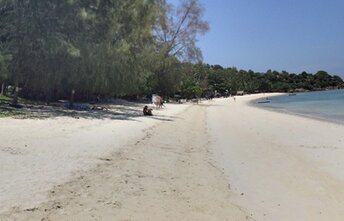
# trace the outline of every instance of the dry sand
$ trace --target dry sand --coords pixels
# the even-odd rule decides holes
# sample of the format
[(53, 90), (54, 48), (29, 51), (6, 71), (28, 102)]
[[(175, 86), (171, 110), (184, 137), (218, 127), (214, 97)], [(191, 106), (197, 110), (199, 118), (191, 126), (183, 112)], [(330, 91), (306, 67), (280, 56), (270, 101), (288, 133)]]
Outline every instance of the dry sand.
[(197, 105), (169, 105), (154, 118), (134, 117), (120, 119), (74, 119), (62, 117), (43, 120), (30, 120), (0, 119), (0, 220), (166, 220), (231, 220), (235, 221), (256, 220), (272, 221), (343, 220), (344, 214), (344, 126), (260, 109), (246, 105), (248, 101), (265, 95), (238, 97), (236, 103), (231, 99), (222, 99)]
[[(128, 122), (124, 123), (126, 128), (116, 128), (116, 122), (107, 123), (105, 127), (102, 121), (84, 136), (77, 138), (73, 146), (63, 148), (60, 152), (64, 156), (69, 155), (70, 148), (76, 148), (81, 140), (83, 145), (90, 145), (94, 138), (98, 140), (98, 145), (88, 148), (89, 154), (95, 156), (98, 150), (109, 149), (101, 146), (114, 145), (116, 136), (109, 136), (113, 133), (121, 133), (124, 138), (136, 142), (129, 142), (120, 149), (112, 148), (113, 152), (103, 157), (103, 161), (85, 158), (77, 162), (66, 158), (63, 163), (67, 161), (73, 161), (74, 165), (93, 164), (94, 167), (74, 174), (73, 178), (52, 188), (49, 184), (51, 178), (44, 174), (50, 172), (42, 169), (40, 174), (31, 174), (42, 180), (41, 186), (48, 185), (43, 191), (32, 184), (30, 180), (24, 180), (20, 181), (31, 187), (25, 195), (32, 196), (31, 200), (24, 198), (26, 202), (34, 203), (36, 198), (44, 202), (40, 204), (23, 204), (23, 201), (17, 201), (18, 206), (5, 211), (0, 216), (0, 220), (145, 220), (249, 220), (246, 213), (230, 201), (231, 195), (228, 182), (223, 177), (223, 172), (214, 166), (211, 157), (206, 128), (206, 106), (184, 106), (185, 112), (177, 115), (167, 111), (163, 112), (170, 118), (151, 125), (144, 131), (145, 135), (141, 137), (128, 137), (127, 133), (137, 134), (139, 129), (133, 130)], [(15, 196), (10, 197), (12, 201), (4, 201), (2, 205), (8, 205), (16, 199), (22, 198), (17, 192), (25, 192), (24, 189), (18, 188), (14, 190), (8, 188)], [(110, 130), (107, 134), (100, 138), (96, 138), (101, 134), (92, 134), (105, 129)], [(49, 189), (45, 199), (36, 194)], [(167, 110), (174, 109), (181, 109), (181, 107), (167, 105)], [(48, 157), (49, 150), (41, 155)], [(62, 174), (53, 181), (63, 178)], [(22, 172), (16, 176), (25, 176)], [(78, 150), (79, 156), (84, 151)], [(56, 156), (57, 161), (63, 157)], [(12, 175), (9, 179), (16, 179)], [(68, 139), (72, 139), (73, 133)], [(50, 131), (52, 136), (54, 131)], [(59, 150), (52, 154), (57, 154)], [(65, 168), (65, 172), (70, 172)]]

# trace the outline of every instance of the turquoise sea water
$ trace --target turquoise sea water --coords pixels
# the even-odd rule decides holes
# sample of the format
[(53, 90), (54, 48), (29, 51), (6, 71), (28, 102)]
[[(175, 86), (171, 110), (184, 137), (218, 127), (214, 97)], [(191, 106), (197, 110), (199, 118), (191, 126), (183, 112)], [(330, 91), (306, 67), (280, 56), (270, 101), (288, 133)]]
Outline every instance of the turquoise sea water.
[(302, 93), (298, 93), (294, 96), (285, 95), (272, 97), (268, 97), (269, 103), (257, 103), (265, 100), (262, 99), (254, 101), (254, 104), (261, 107), (293, 113), (305, 116), (338, 123), (344, 124), (344, 90), (335, 90), (331, 91), (311, 92)]

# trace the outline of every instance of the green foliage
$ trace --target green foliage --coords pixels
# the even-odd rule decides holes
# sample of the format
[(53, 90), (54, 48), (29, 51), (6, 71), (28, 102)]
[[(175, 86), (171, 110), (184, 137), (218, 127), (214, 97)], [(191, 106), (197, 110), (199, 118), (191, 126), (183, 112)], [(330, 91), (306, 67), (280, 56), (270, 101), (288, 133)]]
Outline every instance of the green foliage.
[(344, 88), (343, 80), (338, 76), (332, 76), (324, 71), (318, 71), (315, 75), (304, 72), (298, 75), (289, 73), (285, 71), (280, 72), (268, 70), (266, 73), (256, 73), (252, 71), (237, 70), (236, 68), (221, 68), (217, 65), (209, 67), (208, 72), (208, 77), (210, 86), (222, 94), (226, 90), (227, 90), (234, 94), (238, 91), (244, 90), (249, 93), (260, 92), (288, 92), (310, 90), (321, 90), (329, 88)]
[(0, 118), (11, 117), (17, 116), (21, 114), (20, 113), (12, 111), (1, 111), (0, 109)]
[(1, 96), (0, 94), (0, 102), (3, 101), (7, 102), (11, 101), (11, 98), (6, 96)]
[[(13, 109), (2, 107), (0, 105), (0, 118), (11, 117), (22, 115), (23, 113)], [(0, 98), (1, 100), (1, 96)]]
[[(151, 28), (155, 20), (154, 8), (156, 2), (137, 0), (126, 1), (118, 0), (103, 1), (93, 0), (88, 1), (76, 0), (17, 0), (13, 1), (0, 1), (0, 43), (13, 58), (11, 62), (6, 60), (6, 65), (9, 69), (11, 84), (17, 84), (23, 88), (22, 93), (26, 97), (49, 100), (68, 97), (71, 90), (75, 89), (78, 99), (88, 99), (92, 96), (98, 95), (109, 96), (118, 96), (139, 93), (140, 87), (152, 72), (150, 56), (154, 51), (151, 33)], [(0, 56), (0, 67), (4, 66), (1, 62)]]
[(201, 87), (195, 80), (195, 79), (189, 77), (185, 77), (185, 79), (183, 79), (181, 88), (181, 92), (183, 96), (189, 99), (195, 98), (199, 98), (201, 97), (203, 93), (203, 89)]
[(9, 76), (8, 63), (10, 59), (9, 56), (6, 56), (2, 54), (1, 49), (0, 52), (0, 83), (1, 83), (7, 80)]

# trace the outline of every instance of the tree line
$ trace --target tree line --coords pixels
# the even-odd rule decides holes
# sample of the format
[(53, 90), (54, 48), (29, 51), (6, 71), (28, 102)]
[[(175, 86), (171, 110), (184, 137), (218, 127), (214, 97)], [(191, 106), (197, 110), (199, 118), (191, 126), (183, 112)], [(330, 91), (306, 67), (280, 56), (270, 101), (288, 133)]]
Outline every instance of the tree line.
[(326, 72), (321, 70), (314, 74), (305, 72), (297, 74), (284, 71), (281, 72), (269, 70), (265, 72), (255, 72), (251, 70), (239, 70), (235, 67), (225, 68), (219, 65), (200, 64), (188, 64), (184, 63), (185, 73), (190, 73), (184, 76), (182, 83), (183, 83), (180, 91), (182, 96), (191, 98), (194, 97), (215, 95), (215, 93), (219, 95), (236, 95), (238, 91), (243, 91), (246, 93), (283, 92), (297, 92), (344, 88), (343, 80), (337, 75), (331, 75)]
[(292, 91), (300, 89), (311, 90), (343, 86), (342, 78), (335, 76), (331, 76), (322, 70), (314, 75), (308, 73), (292, 74), (285, 72), (268, 71), (264, 73), (240, 70), (202, 63), (202, 54), (197, 45), (197, 37), (208, 32), (208, 23), (203, 20), (203, 9), (198, 0), (182, 0), (178, 6), (171, 5), (165, 0), (4, 0), (0, 0), (0, 76), (1, 94), (6, 93), (7, 84), (13, 86), (14, 98), (18, 94), (29, 99), (49, 101), (72, 98), (88, 101), (98, 97), (144, 97), (156, 93), (170, 97), (177, 96), (189, 98), (207, 96), (216, 92), (226, 94), (242, 90), (249, 92)]

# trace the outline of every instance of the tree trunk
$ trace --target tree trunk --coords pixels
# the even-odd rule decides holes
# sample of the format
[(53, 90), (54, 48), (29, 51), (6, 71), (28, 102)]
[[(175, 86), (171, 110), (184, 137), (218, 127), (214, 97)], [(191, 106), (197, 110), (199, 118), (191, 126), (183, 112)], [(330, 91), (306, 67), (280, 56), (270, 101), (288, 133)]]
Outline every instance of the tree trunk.
[(16, 84), (14, 94), (13, 96), (12, 105), (16, 107), (17, 105), (18, 107), (18, 96), (19, 88)]
[(73, 108), (74, 100), (75, 90), (73, 89), (71, 93), (70, 102), (70, 106), (69, 104), (70, 108)]
[(52, 90), (51, 92), (48, 88), (48, 90), (46, 90), (45, 95), (45, 100), (47, 105), (50, 105), (50, 103), (52, 96)]
[(3, 82), (1, 87), (1, 91), (0, 96), (4, 96), (5, 94), (4, 95), (5, 89), (5, 82)]
[(16, 42), (18, 49), (18, 51), (16, 55), (17, 59), (15, 70), (15, 88), (13, 96), (12, 104), (14, 107), (18, 107), (18, 102), (19, 84), (19, 80), (21, 75), (23, 64), (24, 50), (24, 46), (25, 48), (23, 41), (24, 36), (23, 31), (24, 31), (23, 26), (24, 12), (24, 8), (23, 6), (24, 0), (17, 0), (16, 11), (17, 15), (16, 34)]

